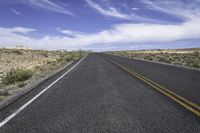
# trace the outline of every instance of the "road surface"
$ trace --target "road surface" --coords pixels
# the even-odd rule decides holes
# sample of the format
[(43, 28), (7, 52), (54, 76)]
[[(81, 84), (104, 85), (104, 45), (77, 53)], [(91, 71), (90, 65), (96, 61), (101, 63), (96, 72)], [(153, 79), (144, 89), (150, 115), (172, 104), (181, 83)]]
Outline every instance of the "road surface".
[(138, 72), (152, 80), (172, 90), (187, 99), (198, 104), (200, 103), (200, 90), (198, 89), (199, 83), (199, 72), (165, 65), (161, 65), (153, 63), (149, 63), (132, 60), (120, 57), (102, 54), (97, 54), (93, 53), (84, 58), (80, 63), (69, 72), (61, 78), (54, 84), (52, 83), (67, 71), (67, 69), (53, 77), (39, 86), (33, 91), (7, 107), (0, 112), (0, 118), (1, 122), (13, 114), (17, 110), (28, 102), (51, 84), (52, 84), (49, 88), (32, 102), (3, 125), (0, 129), (0, 133), (178, 133), (200, 133), (200, 118), (196, 115), (168, 97), (157, 91), (147, 84), (123, 70), (107, 60), (108, 58), (134, 69)]

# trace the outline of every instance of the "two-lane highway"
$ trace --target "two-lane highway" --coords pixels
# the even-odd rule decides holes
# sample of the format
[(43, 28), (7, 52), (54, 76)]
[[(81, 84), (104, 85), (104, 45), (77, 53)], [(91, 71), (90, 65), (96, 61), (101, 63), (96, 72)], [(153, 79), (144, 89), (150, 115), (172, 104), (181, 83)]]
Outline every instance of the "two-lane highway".
[[(0, 129), (0, 133), (102, 133), (108, 132), (109, 133), (160, 133), (196, 133), (200, 132), (200, 119), (195, 115), (164, 95), (153, 89), (144, 82), (133, 76), (106, 60), (105, 56), (124, 64), (128, 65), (127, 61), (131, 64), (130, 67), (134, 69), (134, 61), (123, 59), (119, 57), (93, 53), (95, 54), (90, 54), (68, 73), (59, 80), (40, 96), (14, 117), (3, 126)], [(0, 118), (5, 118), (9, 116), (14, 112), (18, 106), (20, 107), (30, 100), (26, 98), (27, 101), (18, 103), (11, 108), (2, 110), (0, 115), (8, 115)], [(193, 90), (200, 83), (197, 83), (196, 77), (192, 77), (194, 83), (196, 84), (192, 86)], [(145, 71), (149, 70), (148, 65), (140, 67)], [(155, 75), (154, 68), (152, 67), (152, 75)], [(191, 81), (184, 81), (189, 86)], [(173, 87), (168, 83), (164, 83), (173, 88), (179, 87)], [(198, 102), (196, 96), (194, 99), (197, 104)], [(147, 74), (151, 75), (150, 70)], [(184, 93), (188, 92), (185, 89)], [(175, 68), (171, 66), (170, 69)], [(181, 70), (177, 70), (178, 73)], [(157, 72), (159, 73), (159, 68)]]
[(113, 60), (130, 68), (137, 72), (154, 81), (164, 86), (178, 94), (190, 100), (195, 103), (199, 104), (200, 106), (200, 71), (197, 71), (169, 65), (166, 65), (158, 63), (151, 63), (153, 62), (139, 60), (127, 58), (119, 56), (108, 55), (103, 55)]

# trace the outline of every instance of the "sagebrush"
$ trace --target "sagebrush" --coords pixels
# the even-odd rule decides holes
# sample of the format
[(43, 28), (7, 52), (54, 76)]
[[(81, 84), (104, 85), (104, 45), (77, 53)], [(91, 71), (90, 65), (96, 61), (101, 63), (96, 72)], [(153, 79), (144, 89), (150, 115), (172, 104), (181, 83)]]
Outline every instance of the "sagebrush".
[(33, 71), (29, 70), (19, 69), (11, 69), (10, 71), (6, 73), (6, 74), (2, 79), (2, 83), (7, 85), (16, 83), (17, 82), (22, 82), (27, 80), (33, 76)]

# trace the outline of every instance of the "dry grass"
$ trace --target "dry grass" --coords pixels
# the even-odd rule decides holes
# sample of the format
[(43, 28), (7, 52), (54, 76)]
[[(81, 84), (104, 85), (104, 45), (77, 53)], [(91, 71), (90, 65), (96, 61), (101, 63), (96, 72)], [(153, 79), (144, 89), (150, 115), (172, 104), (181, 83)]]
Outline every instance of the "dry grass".
[[(82, 51), (77, 52), (57, 51), (53, 51), (33, 50), (29, 50), (9, 49), (5, 49), (1, 48), (0, 51), (0, 101), (4, 99), (9, 96), (10, 96), (19, 91), (25, 86), (33, 83), (36, 81), (40, 80), (50, 74), (53, 73), (58, 70), (65, 66), (71, 62), (85, 55), (86, 53)], [(31, 76), (26, 77), (26, 73), (30, 71), (31, 72)], [(14, 79), (13, 81), (13, 77), (15, 77)]]
[(140, 50), (122, 51), (116, 51), (108, 52), (108, 53), (116, 55), (119, 55), (132, 58), (139, 59), (150, 60), (155, 61), (168, 63), (172, 64), (185, 66), (187, 67), (200, 68), (200, 48), (193, 48), (189, 49), (179, 49), (163, 50), (157, 49), (159, 50)]

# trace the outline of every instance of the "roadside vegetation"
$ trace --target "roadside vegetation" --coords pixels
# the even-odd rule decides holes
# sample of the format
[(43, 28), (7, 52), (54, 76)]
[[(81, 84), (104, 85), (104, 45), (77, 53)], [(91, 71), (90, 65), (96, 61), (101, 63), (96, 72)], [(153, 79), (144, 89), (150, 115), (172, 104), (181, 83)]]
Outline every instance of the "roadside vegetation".
[(87, 53), (83, 51), (75, 51), (73, 52), (63, 51), (31, 50), (14, 49), (10, 49), (0, 48), (0, 101), (20, 91), (26, 89), (28, 85), (29, 86), (33, 85), (38, 82), (42, 79), (50, 75), (63, 68), (72, 62), (82, 57)]
[(188, 49), (173, 49), (163, 50), (159, 49), (153, 50), (139, 50), (121, 51), (113, 51), (107, 52), (111, 54), (123, 56), (136, 59), (140, 59), (154, 61), (162, 62), (171, 64), (180, 65), (188, 67), (196, 68), (200, 68), (200, 48), (192, 48)]
[(2, 84), (8, 85), (13, 84), (19, 82), (23, 82), (27, 80), (32, 77), (33, 73), (31, 70), (17, 69), (11, 69), (11, 70), (6, 73), (6, 74), (2, 79)]

